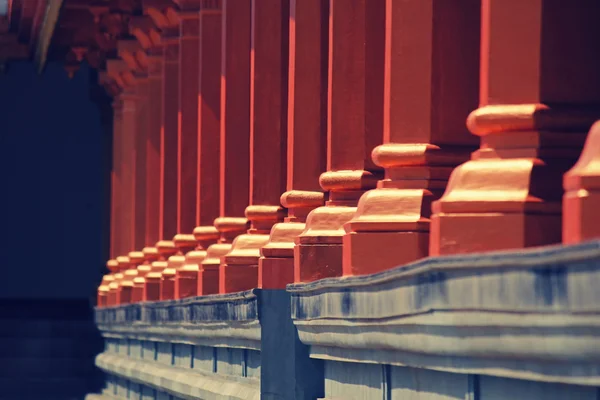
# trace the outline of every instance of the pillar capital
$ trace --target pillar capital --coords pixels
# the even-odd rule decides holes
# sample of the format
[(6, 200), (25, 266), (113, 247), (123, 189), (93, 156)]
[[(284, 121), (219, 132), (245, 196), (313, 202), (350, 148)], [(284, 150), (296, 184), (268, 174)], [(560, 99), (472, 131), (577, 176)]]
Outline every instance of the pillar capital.
[(247, 218), (241, 217), (219, 217), (214, 220), (214, 225), (220, 235), (219, 243), (229, 243), (237, 236), (247, 231), (250, 223)]
[(113, 274), (117, 273), (119, 270), (119, 265), (117, 260), (115, 259), (111, 259), (107, 261), (106, 266), (109, 271)]
[(215, 281), (216, 290), (211, 293), (218, 293), (218, 268), (220, 261), (219, 256), (216, 262), (216, 268), (202, 267), (202, 263), (207, 259), (209, 246), (215, 245), (219, 237), (219, 231), (213, 226), (199, 226), (194, 229), (193, 234), (196, 244), (196, 248), (186, 253), (185, 260), (185, 264), (178, 270), (177, 281), (177, 285), (185, 290), (190, 295), (196, 295), (209, 294), (210, 290), (207, 288), (212, 285), (209, 281)]
[(177, 247), (176, 247), (174, 242), (171, 240), (161, 240), (156, 243), (155, 247), (157, 248), (159, 255), (160, 253), (161, 260), (165, 260), (165, 261), (171, 256), (177, 253), (178, 251)]
[(197, 247), (197, 242), (195, 236), (192, 234), (178, 234), (173, 237), (173, 242), (175, 246), (181, 254), (185, 254)]
[(249, 232), (254, 233), (267, 234), (275, 223), (282, 221), (286, 214), (286, 210), (280, 206), (264, 205), (251, 205), (246, 208), (245, 213), (246, 217), (251, 225)]
[(133, 251), (129, 253), (128, 252), (128, 256), (130, 261), (130, 267), (136, 267), (142, 263), (144, 262), (145, 257), (143, 252), (141, 251)]
[(219, 238), (220, 234), (218, 230), (215, 226), (199, 226), (193, 229), (193, 235), (197, 243), (197, 248), (201, 248), (205, 249), (212, 244), (217, 242)]
[(132, 282), (134, 283), (132, 299), (132, 302), (145, 301), (144, 293), (147, 291), (146, 287), (148, 283), (146, 276), (153, 271), (152, 263), (157, 261), (161, 258), (157, 248), (148, 246), (143, 248), (142, 252), (143, 258), (143, 263), (139, 264), (137, 268), (138, 273)]
[(286, 213), (284, 208), (279, 206), (261, 205), (251, 205), (246, 208), (245, 214), (250, 224), (250, 228), (247, 233), (238, 236), (234, 239), (229, 252), (222, 258), (222, 262), (220, 268), (220, 293), (227, 293), (251, 289), (257, 286), (258, 282), (258, 266), (261, 255), (261, 248), (267, 244), (269, 240), (269, 233), (274, 224), (282, 221)]
[(288, 210), (287, 217), (285, 217), (285, 222), (300, 222), (304, 223), (309, 212), (318, 207), (323, 205), (325, 200), (325, 195), (321, 192), (302, 190), (290, 190), (283, 193), (280, 198), (281, 205)]
[(157, 247), (148, 246), (143, 248), (142, 252), (144, 256), (145, 261), (148, 263), (159, 260), (160, 256), (160, 254), (157, 248)]

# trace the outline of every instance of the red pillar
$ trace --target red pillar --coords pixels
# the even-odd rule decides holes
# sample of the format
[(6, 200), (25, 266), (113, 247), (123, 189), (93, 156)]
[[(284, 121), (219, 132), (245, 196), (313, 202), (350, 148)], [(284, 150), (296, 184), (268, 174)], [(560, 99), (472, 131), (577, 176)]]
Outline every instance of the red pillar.
[(177, 279), (185, 279), (187, 284), (190, 288), (195, 286), (194, 290), (188, 290), (189, 295), (218, 292), (218, 262), (213, 269), (202, 267), (202, 262), (206, 259), (208, 247), (216, 243), (219, 237), (219, 233), (212, 223), (219, 215), (219, 152), (221, 69), (221, 49), (222, 17), (221, 6), (219, 2), (209, 3), (205, 3), (199, 13), (199, 24), (200, 40), (199, 44), (198, 99), (198, 149), (196, 193), (196, 227), (193, 232), (197, 245), (196, 249), (186, 254), (186, 264), (179, 269)]
[(279, 205), (279, 197), (285, 189), (286, 170), (287, 108), (287, 96), (288, 40), (289, 3), (281, 0), (252, 0), (250, 83), (250, 170), (249, 205), (244, 212), (252, 224), (247, 234), (240, 235), (234, 240), (231, 251), (224, 256), (220, 272), (220, 293), (226, 293), (247, 290), (258, 286), (258, 260), (260, 256), (260, 248), (268, 242), (270, 230), (275, 223), (281, 221), (285, 211)]
[(375, 148), (372, 154), (374, 163), (386, 169), (384, 179), (378, 182), (378, 188), (367, 192), (360, 198), (356, 215), (345, 226), (347, 233), (344, 237), (344, 275), (369, 274), (392, 268), (427, 256), (429, 248), (429, 230), (431, 202), (442, 195), (452, 169), (469, 158), (469, 154), (476, 147), (476, 138), (469, 134), (464, 122), (470, 111), (477, 105), (478, 85), (480, 0), (408, 0), (402, 1), (386, 0), (386, 13), (384, 106), (384, 144)]
[(202, 270), (212, 272), (204, 275), (210, 280), (202, 279), (199, 284), (203, 285), (198, 294), (218, 293), (219, 283), (214, 272), (219, 269), (221, 259), (231, 248), (231, 241), (246, 229), (247, 220), (243, 215), (248, 202), (249, 186), (249, 176), (250, 88), (250, 1), (223, 0), (222, 5), (221, 68), (220, 105), (221, 118), (220, 123), (220, 135), (219, 218), (215, 219), (214, 225), (220, 234), (219, 243), (208, 246), (206, 258), (202, 262)]
[(199, 101), (198, 117), (199, 135), (199, 154), (197, 178), (197, 195), (196, 226), (208, 227), (213, 225), (214, 219), (219, 216), (219, 161), (221, 101), (221, 56), (222, 14), (220, 4), (218, 1), (212, 8), (207, 5), (200, 11), (200, 59), (198, 77), (199, 75), (199, 90), (197, 94)]
[(482, 7), (480, 108), (471, 113), (467, 121), (469, 130), (481, 138), (481, 146), (471, 160), (454, 169), (443, 197), (433, 204), (430, 253), (435, 255), (518, 248), (561, 242), (561, 223), (562, 175), (572, 166), (582, 147), (587, 131), (600, 114), (597, 105), (600, 101), (600, 59), (591, 51), (600, 33), (600, 27), (595, 19), (600, 11), (600, 3), (590, 0), (580, 2), (499, 0), (483, 0)]
[(134, 249), (136, 233), (135, 228), (135, 206), (136, 200), (135, 196), (136, 192), (135, 187), (136, 168), (135, 147), (139, 124), (137, 112), (139, 99), (134, 86), (127, 86), (121, 95), (123, 103), (122, 124), (122, 143), (121, 147), (122, 155), (122, 173), (120, 202), (121, 200), (122, 246), (125, 254)]
[[(146, 16), (138, 16), (130, 18), (129, 29), (132, 35), (137, 38), (137, 50), (130, 45), (128, 47), (135, 51), (129, 64), (137, 64), (146, 74), (147, 79), (145, 83), (145, 111), (141, 117), (146, 126), (144, 127), (145, 141), (138, 146), (143, 147), (145, 158), (144, 166), (145, 176), (144, 184), (145, 188), (145, 201), (144, 212), (145, 234), (144, 245), (152, 246), (160, 239), (161, 203), (161, 129), (162, 97), (163, 52), (158, 29), (150, 17)], [(120, 46), (126, 42), (120, 41)]]
[(146, 232), (145, 245), (149, 246), (154, 245), (160, 238), (161, 202), (161, 114), (163, 98), (162, 97), (162, 72), (163, 68), (162, 55), (162, 50), (155, 48), (149, 51), (148, 64), (148, 88), (147, 121), (146, 162)]
[(122, 222), (121, 192), (122, 184), (122, 156), (122, 110), (123, 104), (119, 95), (113, 99), (113, 140), (111, 184), (111, 234), (110, 257), (114, 258), (125, 250), (122, 245), (122, 237), (123, 233)]
[(170, 239), (177, 233), (178, 207), (178, 129), (179, 85), (179, 40), (177, 36), (171, 33), (167, 33), (162, 37), (163, 45), (162, 107), (161, 120), (161, 190), (162, 203), (160, 220), (161, 224), (161, 239)]
[(134, 141), (134, 149), (133, 154), (135, 166), (134, 187), (134, 211), (133, 215), (134, 233), (133, 245), (132, 249), (141, 249), (147, 245), (146, 238), (147, 215), (146, 211), (147, 201), (147, 172), (146, 168), (147, 160), (147, 149), (146, 145), (148, 138), (148, 99), (149, 93), (148, 78), (145, 73), (135, 73), (136, 87), (135, 86), (137, 100), (136, 107), (136, 129)]
[(178, 120), (177, 195), (178, 199), (177, 228), (178, 233), (191, 233), (196, 225), (197, 217), (196, 213), (198, 200), (197, 196), (198, 156), (199, 145), (198, 136), (198, 117), (199, 57), (200, 44), (199, 35), (199, 0), (181, 3), (183, 9), (178, 12), (179, 20), (179, 75)]
[(374, 187), (379, 177), (379, 168), (372, 163), (370, 154), (374, 147), (382, 143), (383, 99), (383, 77), (385, 9), (383, 0), (331, 0), (329, 13), (328, 100), (328, 128), (327, 171), (320, 176), (320, 183), (323, 190), (329, 192), (329, 199), (325, 206), (317, 208), (309, 214), (304, 232), (297, 237), (294, 256), (295, 281), (310, 281), (322, 278), (342, 275), (342, 240), (344, 233), (343, 225), (354, 216), (359, 197), (367, 190)]
[(259, 287), (267, 289), (284, 289), (286, 285), (294, 282), (294, 239), (305, 230), (306, 217), (310, 211), (323, 204), (324, 196), (318, 183), (319, 176), (326, 170), (327, 90), (327, 71), (328, 27), (326, 22), (328, 14), (328, 0), (290, 0), (289, 29), (288, 103), (287, 116), (287, 190), (280, 198), (281, 204), (288, 209), (288, 215), (283, 223), (275, 224), (271, 230), (269, 242), (261, 249), (262, 256), (259, 260)]

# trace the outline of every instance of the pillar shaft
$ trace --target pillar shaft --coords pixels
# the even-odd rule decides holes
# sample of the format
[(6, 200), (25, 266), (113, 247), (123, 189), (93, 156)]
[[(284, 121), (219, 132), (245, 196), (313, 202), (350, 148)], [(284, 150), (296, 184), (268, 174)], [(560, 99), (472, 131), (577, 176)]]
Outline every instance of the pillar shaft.
[(122, 244), (125, 255), (134, 248), (136, 235), (135, 224), (136, 186), (136, 159), (135, 154), (136, 136), (138, 132), (139, 121), (137, 112), (139, 100), (134, 86), (130, 86), (124, 90), (121, 96), (123, 102), (122, 145), (122, 154), (123, 160), (122, 167), (121, 194), (120, 198), (122, 211), (121, 215), (122, 225)]
[(259, 260), (259, 287), (266, 289), (284, 289), (286, 285), (294, 282), (294, 240), (305, 228), (306, 217), (309, 212), (323, 203), (323, 194), (318, 183), (320, 174), (325, 171), (326, 159), (327, 124), (328, 6), (328, 0), (292, 0), (290, 4), (289, 25), (288, 104), (287, 111), (287, 191), (280, 197), (281, 204), (288, 209), (288, 215), (283, 223), (275, 224), (271, 230), (269, 242), (260, 250), (262, 256)]
[(122, 174), (123, 174), (122, 167), (123, 156), (122, 149), (122, 111), (123, 103), (119, 96), (114, 98), (113, 105), (113, 147), (112, 158), (111, 189), (111, 236), (110, 255), (112, 259), (123, 252), (122, 239), (123, 230), (122, 227), (122, 206), (121, 202)]
[(148, 73), (148, 95), (147, 112), (146, 116), (148, 125), (147, 129), (146, 152), (146, 236), (145, 245), (153, 245), (160, 239), (161, 203), (160, 181), (161, 171), (161, 125), (162, 95), (162, 56), (159, 54), (153, 54), (149, 56)]
[(385, 178), (378, 183), (378, 188), (367, 192), (360, 199), (356, 215), (345, 225), (344, 248), (344, 275), (373, 273), (407, 263), (428, 255), (431, 202), (442, 195), (452, 169), (469, 158), (469, 154), (476, 147), (476, 138), (469, 134), (464, 122), (470, 111), (477, 105), (478, 83), (480, 8), (480, 0), (409, 0), (403, 1), (385, 0), (385, 62), (383, 108), (383, 144), (375, 148), (372, 154), (374, 163), (385, 168)]
[(191, 233), (197, 224), (197, 204), (199, 200), (197, 188), (198, 178), (198, 121), (199, 87), (199, 49), (200, 45), (199, 32), (199, 9), (191, 7), (179, 12), (179, 92), (178, 115), (178, 134), (177, 195), (178, 199), (177, 228), (178, 233)]
[(600, 114), (597, 106), (600, 102), (600, 79), (597, 73), (600, 61), (590, 50), (600, 29), (594, 20), (600, 10), (600, 4), (592, 0), (570, 3), (555, 0), (522, 2), (517, 0), (484, 0), (482, 4), (480, 108), (470, 114), (467, 123), (470, 131), (481, 138), (481, 146), (471, 159), (454, 170), (443, 197), (433, 204), (430, 251), (432, 255), (528, 247), (561, 242), (561, 177), (573, 164), (579, 154), (590, 126)]
[[(220, 235), (214, 226), (214, 221), (219, 215), (220, 135), (221, 59), (222, 12), (220, 2), (210, 4), (204, 3), (199, 13), (199, 25), (200, 39), (199, 43), (198, 100), (198, 150), (196, 210), (196, 227), (193, 232), (197, 242), (196, 249), (186, 254), (186, 264), (178, 270), (177, 285), (180, 290), (192, 295), (218, 293), (218, 284), (219, 264), (203, 267), (202, 262), (207, 258), (209, 246), (215, 244)], [(180, 297), (184, 294), (178, 293)]]
[(221, 110), (220, 112), (221, 80), (221, 49), (222, 15), (220, 7), (213, 9), (204, 9), (200, 11), (200, 40), (199, 91), (198, 125), (199, 129), (199, 152), (197, 183), (197, 197), (196, 226), (213, 226), (214, 219), (219, 216), (219, 139)]
[[(222, 0), (219, 5), (221, 9), (221, 68), (220, 101), (219, 202), (219, 217), (215, 219), (214, 225), (220, 234), (219, 243), (210, 245), (205, 258), (202, 262), (199, 280), (198, 294), (212, 294), (220, 292), (220, 271), (221, 257), (230, 252), (232, 240), (247, 229), (247, 220), (243, 215), (248, 202), (249, 186), (250, 101), (250, 57), (251, 9), (249, 1)], [(204, 117), (204, 108), (200, 118)]]
[(147, 75), (136, 75), (136, 94), (137, 98), (136, 109), (136, 127), (134, 143), (135, 183), (134, 188), (134, 236), (132, 249), (142, 249), (146, 244), (147, 212), (146, 214), (147, 200), (147, 149), (146, 145), (148, 138), (148, 108), (149, 86)]
[(177, 232), (178, 200), (178, 125), (179, 85), (179, 42), (177, 36), (163, 36), (164, 45), (163, 64), (161, 130), (161, 200), (162, 204), (160, 221), (161, 225), (160, 231), (162, 239), (171, 239)]
[(250, 105), (250, 37), (251, 9), (249, 1), (223, 0), (222, 30), (221, 101), (220, 148), (220, 215), (233, 217), (244, 215), (244, 211), (248, 203), (249, 181)]
[(251, 5), (251, 27), (250, 98), (250, 164), (249, 207), (244, 211), (252, 226), (247, 234), (241, 235), (234, 240), (231, 251), (224, 257), (220, 273), (220, 293), (226, 293), (250, 289), (258, 286), (258, 260), (260, 256), (260, 248), (268, 242), (271, 227), (283, 217), (283, 211), (279, 205), (279, 197), (285, 189), (286, 178), (287, 106), (288, 38), (289, 2), (277, 0), (252, 0)]
[(295, 254), (295, 281), (309, 281), (342, 274), (342, 250), (343, 224), (353, 217), (360, 195), (366, 190), (374, 187), (377, 180), (379, 168), (372, 163), (370, 156), (372, 149), (382, 141), (383, 99), (383, 70), (385, 9), (383, 0), (331, 0), (329, 13), (327, 153), (327, 171), (320, 176), (320, 184), (324, 191), (330, 192), (326, 206), (317, 208), (309, 214), (304, 232), (296, 239)]

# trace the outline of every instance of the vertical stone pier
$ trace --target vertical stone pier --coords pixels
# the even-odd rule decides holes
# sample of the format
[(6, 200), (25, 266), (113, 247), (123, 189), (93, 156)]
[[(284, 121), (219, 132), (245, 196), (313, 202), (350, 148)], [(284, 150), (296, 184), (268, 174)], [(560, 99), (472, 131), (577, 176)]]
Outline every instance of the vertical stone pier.
[(385, 177), (378, 182), (376, 189), (367, 192), (361, 197), (356, 214), (344, 227), (347, 233), (344, 237), (344, 275), (358, 275), (378, 272), (411, 262), (427, 256), (429, 251), (429, 232), (431, 203), (443, 194), (448, 179), (454, 167), (467, 160), (477, 141), (468, 131), (464, 122), (472, 109), (477, 105), (478, 87), (480, 8), (480, 0), (452, 0), (439, 2), (435, 0), (412, 0), (404, 1), (386, 0), (385, 5), (385, 60), (383, 116), (383, 144), (376, 147), (372, 153), (373, 163), (385, 169)]
[(360, 0), (351, 2), (340, 0), (334, 0), (330, 2), (329, 17), (327, 155), (327, 171), (320, 175), (320, 184), (323, 190), (328, 193), (328, 199), (325, 206), (317, 208), (308, 215), (305, 229), (296, 239), (294, 253), (295, 282), (305, 282), (342, 275), (342, 264), (344, 225), (354, 216), (359, 198), (366, 190), (374, 188), (380, 176), (380, 168), (372, 163), (370, 155), (374, 147), (382, 143), (383, 98), (385, 9), (383, 0)]
[(288, 35), (289, 3), (278, 0), (252, 0), (251, 5), (251, 17), (250, 102), (250, 168), (249, 205), (244, 212), (251, 225), (247, 233), (239, 236), (234, 240), (231, 251), (223, 257), (220, 273), (220, 293), (228, 293), (252, 289), (258, 286), (258, 260), (260, 256), (260, 248), (268, 242), (270, 229), (274, 224), (283, 220), (286, 211), (279, 205), (279, 197), (285, 189), (287, 128), (287, 72), (289, 39)]
[(561, 242), (562, 175), (573, 165), (580, 153), (587, 133), (593, 123), (600, 115), (600, 82), (597, 72), (600, 67), (600, 58), (588, 50), (600, 33), (600, 26), (595, 22), (600, 6), (597, 2), (586, 0), (576, 3), (566, 3), (554, 1), (532, 2), (484, 0), (482, 4), (480, 107), (469, 115), (467, 125), (470, 131), (481, 138), (481, 148), (472, 154), (472, 159), (454, 170), (442, 199), (433, 203), (430, 248), (430, 255), (439, 255), (531, 247)]
[(294, 239), (305, 230), (306, 218), (309, 212), (324, 204), (324, 196), (318, 183), (319, 176), (326, 169), (327, 109), (328, 24), (323, 22), (328, 19), (328, 2), (321, 0), (294, 0), (290, 2), (289, 27), (288, 97), (287, 110), (287, 167), (286, 192), (281, 195), (280, 203), (288, 210), (284, 222), (275, 224), (271, 230), (269, 241), (260, 251), (258, 287), (265, 289), (284, 289), (286, 285), (294, 282)]

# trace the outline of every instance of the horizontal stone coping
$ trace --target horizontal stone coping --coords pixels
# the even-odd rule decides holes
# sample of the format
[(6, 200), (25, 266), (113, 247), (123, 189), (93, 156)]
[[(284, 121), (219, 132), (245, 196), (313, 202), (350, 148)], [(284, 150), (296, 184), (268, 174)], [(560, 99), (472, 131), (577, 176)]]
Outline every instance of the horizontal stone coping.
[(114, 354), (104, 353), (97, 356), (96, 365), (105, 372), (165, 392), (183, 399), (193, 400), (197, 399), (216, 400), (260, 400), (260, 381), (255, 378), (244, 378), (205, 372), (196, 369), (182, 368), (150, 361), (137, 360)]
[(124, 325), (136, 323), (151, 324), (193, 324), (199, 322), (228, 321), (250, 321), (258, 319), (258, 307), (257, 290), (248, 291), (228, 294), (201, 296), (175, 300), (151, 302), (144, 302), (111, 307), (97, 307), (94, 312), (97, 325)]
[(391, 281), (408, 278), (413, 276), (436, 272), (456, 271), (473, 271), (473, 273), (481, 272), (493, 269), (501, 271), (509, 269), (528, 269), (534, 267), (549, 267), (560, 268), (566, 266), (576, 266), (579, 261), (588, 262), (592, 261), (600, 262), (600, 240), (593, 240), (574, 245), (558, 245), (538, 247), (526, 249), (432, 257), (428, 257), (418, 261), (374, 274), (366, 275), (335, 278), (328, 278), (307, 283), (297, 283), (287, 285), (287, 291), (299, 296), (309, 292), (326, 291), (338, 288), (346, 288), (369, 287)]
[(307, 284), (287, 286), (292, 295), (292, 316), (302, 342), (311, 346), (311, 356), (316, 358), (410, 366), (464, 373), (477, 373), (526, 379), (600, 386), (600, 257), (600, 240), (573, 246), (555, 246), (518, 252), (506, 252), (461, 256), (431, 258), (400, 268), (369, 276), (329, 279)]
[(219, 347), (244, 348), (260, 351), (261, 327), (258, 321), (253, 321), (239, 321), (187, 324), (174, 324), (146, 325), (142, 324), (122, 325), (105, 325), (99, 324), (98, 328), (105, 338), (112, 338), (142, 340)]

